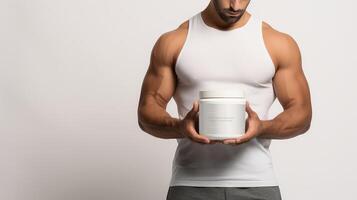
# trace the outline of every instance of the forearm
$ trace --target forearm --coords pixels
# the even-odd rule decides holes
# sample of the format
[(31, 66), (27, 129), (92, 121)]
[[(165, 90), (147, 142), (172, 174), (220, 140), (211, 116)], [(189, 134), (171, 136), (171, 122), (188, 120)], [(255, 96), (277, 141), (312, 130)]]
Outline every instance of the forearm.
[(285, 110), (274, 118), (270, 120), (262, 120), (262, 133), (257, 137), (261, 138), (274, 139), (288, 139), (299, 135), (305, 133), (309, 129), (310, 125), (311, 117), (311, 113), (308, 109), (296, 106)]
[(141, 129), (146, 132), (153, 136), (164, 139), (181, 138), (185, 137), (181, 134), (180, 129), (180, 119), (171, 117), (169, 113), (167, 113), (165, 109), (161, 108), (148, 107), (144, 107), (138, 110), (138, 122)]

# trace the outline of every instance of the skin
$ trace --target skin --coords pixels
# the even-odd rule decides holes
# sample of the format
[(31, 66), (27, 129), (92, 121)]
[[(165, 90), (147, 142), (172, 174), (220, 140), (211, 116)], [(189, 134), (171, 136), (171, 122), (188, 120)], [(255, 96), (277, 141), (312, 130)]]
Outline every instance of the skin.
[[(233, 145), (238, 145), (249, 141), (254, 138), (279, 139), (286, 139), (295, 137), (306, 132), (310, 127), (312, 116), (312, 110), (309, 87), (302, 68), (301, 55), (298, 45), (292, 37), (275, 29), (265, 22), (262, 23), (264, 43), (275, 66), (275, 74), (273, 78), (273, 86), (276, 96), (284, 110), (274, 118), (269, 120), (261, 120), (253, 109), (249, 105), (247, 101), (246, 108), (248, 115), (246, 122), (246, 133), (238, 138), (231, 138), (223, 140), (210, 140), (197, 132), (199, 105), (197, 101), (193, 102), (192, 108), (186, 115), (184, 119), (175, 118), (170, 116), (166, 109), (168, 103), (174, 94), (177, 83), (177, 78), (174, 69), (177, 57), (182, 48), (186, 38), (188, 27), (188, 21), (184, 21), (177, 29), (162, 34), (156, 42), (152, 50), (148, 69), (143, 80), (137, 112), (139, 125), (142, 130), (156, 137), (165, 139), (186, 137), (201, 144), (210, 144), (221, 143)], [(212, 27), (223, 30), (229, 30), (241, 27), (248, 21), (250, 14), (246, 9), (250, 2), (249, 0), (212, 0), (209, 4), (202, 12), (202, 16), (206, 24)], [(227, 13), (230, 11), (240, 11), (237, 15), (232, 17)]]

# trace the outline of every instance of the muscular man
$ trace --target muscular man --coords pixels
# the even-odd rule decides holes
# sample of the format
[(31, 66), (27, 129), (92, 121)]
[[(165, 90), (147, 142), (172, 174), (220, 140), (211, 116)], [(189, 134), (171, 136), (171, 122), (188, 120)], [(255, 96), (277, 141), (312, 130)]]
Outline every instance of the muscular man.
[[(149, 67), (143, 81), (138, 108), (138, 123), (142, 130), (156, 137), (165, 139), (176, 138), (178, 143), (173, 162), (172, 175), (167, 196), (167, 200), (192, 199), (270, 199), (281, 199), (279, 185), (275, 176), (270, 155), (269, 146), (272, 139), (288, 139), (304, 133), (309, 129), (312, 116), (312, 109), (308, 84), (303, 72), (299, 47), (295, 41), (290, 35), (277, 31), (257, 16), (246, 10), (251, 0), (211, 0), (208, 6), (201, 12), (194, 15), (184, 22), (176, 29), (162, 34), (156, 42), (152, 50)], [(246, 132), (243, 136), (236, 138), (212, 141), (198, 133), (198, 90), (209, 88), (237, 88), (244, 89), (247, 101), (246, 110), (248, 114)], [(277, 97), (284, 110), (271, 120), (267, 118), (268, 109)], [(180, 118), (171, 117), (165, 110), (172, 96), (176, 102)]]

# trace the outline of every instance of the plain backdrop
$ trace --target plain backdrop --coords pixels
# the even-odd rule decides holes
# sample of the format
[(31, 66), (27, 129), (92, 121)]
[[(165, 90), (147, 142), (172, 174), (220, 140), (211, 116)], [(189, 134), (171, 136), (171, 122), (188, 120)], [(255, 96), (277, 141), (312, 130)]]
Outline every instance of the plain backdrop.
[[(135, 200), (145, 199), (152, 200), (165, 199), (171, 174), (171, 164), (177, 144), (176, 140), (156, 138), (140, 130), (137, 121), (137, 105), (142, 81), (148, 66), (151, 49), (160, 35), (175, 28), (190, 17), (206, 7), (208, 0), (159, 0), (153, 1), (93, 0), (36, 0), (28, 1), (0, 0), (0, 199), (13, 200)], [(356, 148), (357, 134), (356, 130), (357, 40), (355, 1), (309, 0), (290, 1), (285, 0), (257, 1), (252, 0), (248, 10), (257, 15), (276, 29), (292, 36), (298, 42), (302, 55), (304, 72), (308, 80), (312, 97), (313, 109), (312, 126), (306, 134), (286, 140), (273, 140), (270, 149), (284, 200), (351, 199), (357, 195), (355, 188), (357, 175)], [(269, 113), (272, 118), (283, 110), (276, 99)], [(176, 105), (173, 99), (169, 104), (168, 111), (171, 115), (177, 117)]]

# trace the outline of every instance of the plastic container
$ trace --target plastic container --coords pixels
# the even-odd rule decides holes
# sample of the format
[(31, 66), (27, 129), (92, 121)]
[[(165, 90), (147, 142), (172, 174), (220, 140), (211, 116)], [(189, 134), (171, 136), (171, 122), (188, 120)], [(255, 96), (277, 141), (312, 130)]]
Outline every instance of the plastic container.
[(199, 133), (211, 139), (216, 140), (221, 140), (229, 138), (235, 138), (240, 136), (245, 133), (245, 127), (246, 113), (245, 109), (246, 101), (244, 91), (239, 89), (235, 89), (233, 90), (209, 90), (199, 91)]

